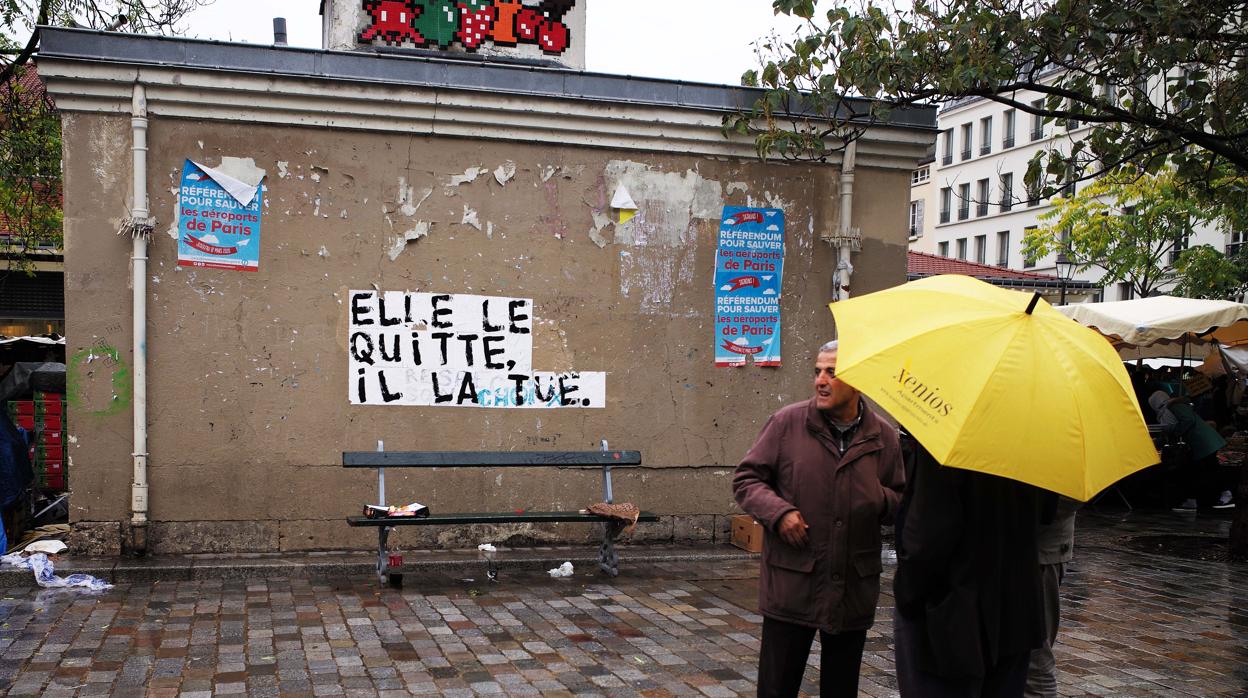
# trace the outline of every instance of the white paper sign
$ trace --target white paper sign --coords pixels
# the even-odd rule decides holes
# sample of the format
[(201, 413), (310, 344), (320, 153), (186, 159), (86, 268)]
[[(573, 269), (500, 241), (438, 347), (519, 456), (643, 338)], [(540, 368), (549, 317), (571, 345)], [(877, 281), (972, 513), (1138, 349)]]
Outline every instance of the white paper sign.
[(531, 299), (461, 294), (360, 290), (349, 292), (348, 316), (349, 398), (351, 404), (537, 408), (572, 407), (605, 408), (605, 372), (554, 373), (532, 369), (533, 304)]

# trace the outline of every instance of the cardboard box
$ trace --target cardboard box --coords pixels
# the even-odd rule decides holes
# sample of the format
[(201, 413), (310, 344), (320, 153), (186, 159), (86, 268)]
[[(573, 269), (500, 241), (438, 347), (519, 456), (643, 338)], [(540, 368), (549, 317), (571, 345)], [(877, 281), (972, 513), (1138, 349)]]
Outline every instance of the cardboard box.
[(746, 551), (757, 553), (762, 551), (764, 528), (749, 515), (738, 515), (731, 519), (731, 544)]

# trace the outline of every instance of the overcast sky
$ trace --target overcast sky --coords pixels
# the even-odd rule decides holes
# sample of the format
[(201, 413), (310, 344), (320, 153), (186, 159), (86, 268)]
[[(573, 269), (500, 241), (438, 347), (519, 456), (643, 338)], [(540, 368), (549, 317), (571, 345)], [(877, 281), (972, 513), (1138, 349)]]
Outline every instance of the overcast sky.
[[(587, 69), (591, 71), (737, 85), (742, 72), (756, 65), (751, 43), (774, 30), (790, 34), (798, 23), (790, 17), (774, 17), (770, 0), (580, 0), (588, 3)], [(267, 43), (272, 43), (272, 17), (284, 16), (287, 20), (290, 45), (320, 48), (319, 0), (217, 0), (213, 5), (198, 11), (188, 21), (187, 37)]]

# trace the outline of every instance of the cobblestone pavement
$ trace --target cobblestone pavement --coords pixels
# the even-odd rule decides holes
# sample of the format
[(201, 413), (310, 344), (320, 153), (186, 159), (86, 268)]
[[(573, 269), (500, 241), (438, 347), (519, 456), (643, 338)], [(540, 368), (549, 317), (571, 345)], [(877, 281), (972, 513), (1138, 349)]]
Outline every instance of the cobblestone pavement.
[[(259, 696), (296, 695), (689, 695), (726, 696), (752, 694), (761, 617), (755, 614), (756, 561), (633, 565), (614, 581), (588, 574), (557, 581), (535, 573), (506, 573), (498, 584), (448, 578), (409, 580), (406, 590), (382, 589), (371, 578), (216, 580), (121, 585), (105, 594), (8, 588), (0, 601), (0, 687), (10, 695)], [(1159, 513), (1123, 520), (1091, 514), (1082, 518), (1077, 555), (1064, 587), (1065, 617), (1057, 653), (1062, 695), (1244, 695), (1248, 690), (1248, 566), (1184, 560), (1125, 550), (1122, 537), (1152, 532), (1225, 535), (1227, 520), (1182, 519)], [(878, 622), (869, 635), (861, 688), (864, 695), (892, 696), (891, 597), (883, 596)], [(806, 689), (815, 692), (813, 666)]]

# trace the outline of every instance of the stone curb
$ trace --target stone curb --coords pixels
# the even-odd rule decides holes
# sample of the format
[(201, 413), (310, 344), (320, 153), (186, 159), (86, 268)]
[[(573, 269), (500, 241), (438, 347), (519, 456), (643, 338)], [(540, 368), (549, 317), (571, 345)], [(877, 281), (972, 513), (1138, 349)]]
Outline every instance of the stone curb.
[[(56, 574), (62, 576), (77, 573), (89, 574), (113, 583), (145, 583), (218, 579), (223, 580), (280, 577), (339, 577), (375, 574), (375, 556), (361, 553), (314, 553), (300, 554), (164, 556), (147, 558), (73, 558), (54, 561)], [(758, 554), (723, 546), (681, 547), (637, 546), (619, 548), (621, 573), (640, 565), (670, 562), (710, 562), (759, 558)], [(497, 559), (500, 570), (547, 570), (569, 561), (579, 569), (597, 569), (597, 550), (579, 546), (574, 548), (500, 549)], [(484, 576), (486, 563), (476, 551), (417, 550), (403, 552), (405, 574), (436, 573), (457, 576)], [(0, 570), (0, 587), (34, 587), (35, 583), (31, 571), (6, 567)]]

